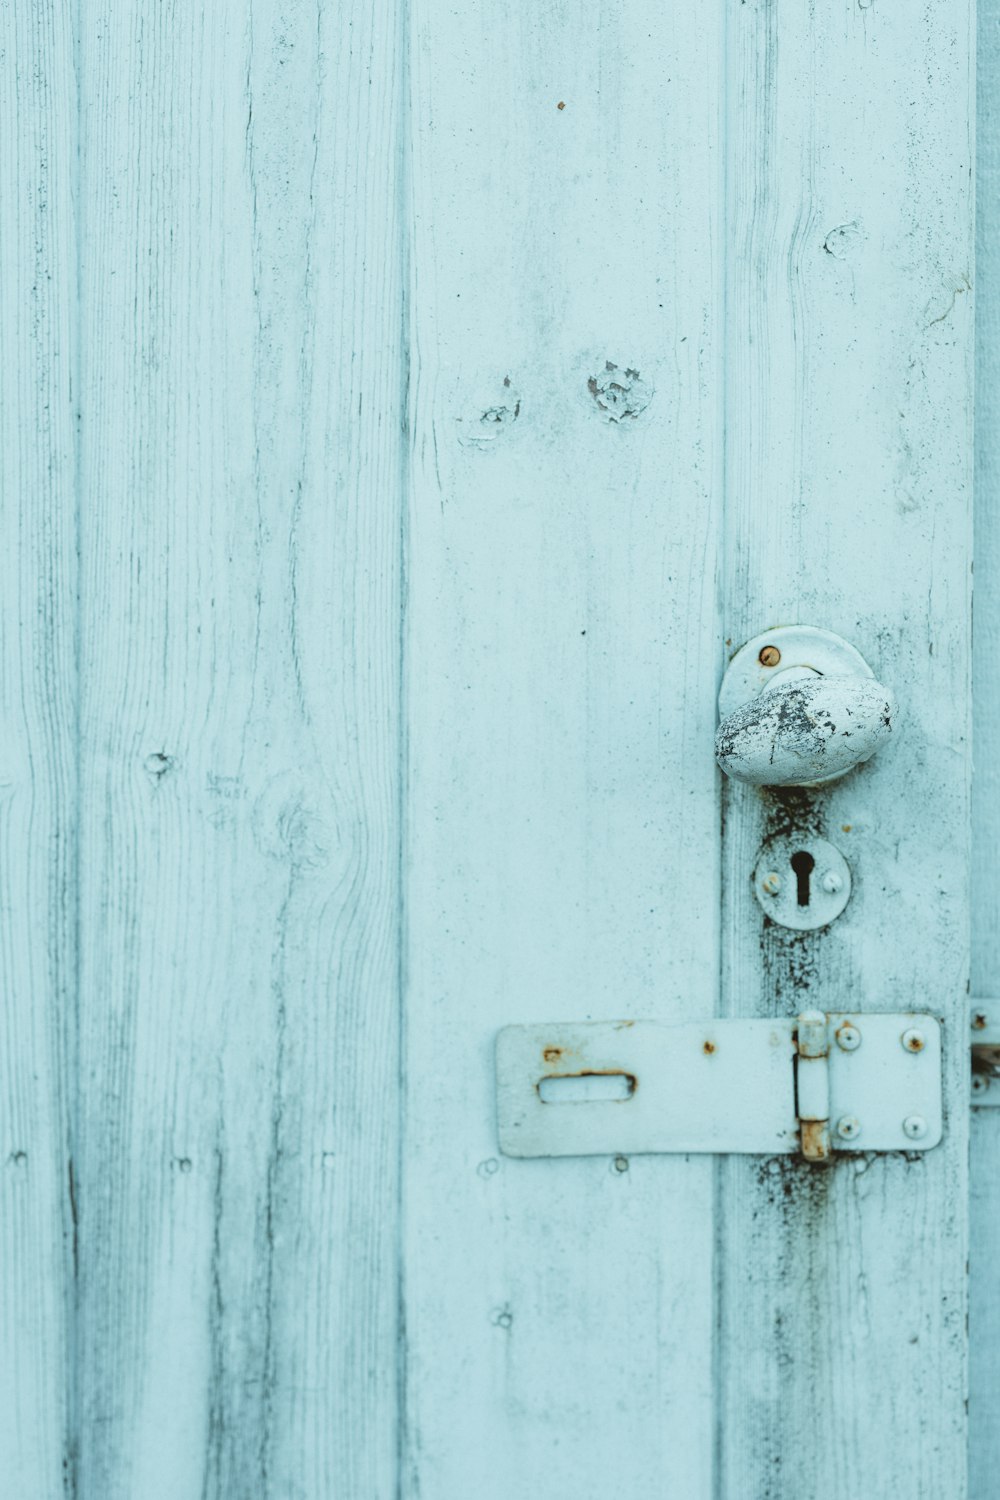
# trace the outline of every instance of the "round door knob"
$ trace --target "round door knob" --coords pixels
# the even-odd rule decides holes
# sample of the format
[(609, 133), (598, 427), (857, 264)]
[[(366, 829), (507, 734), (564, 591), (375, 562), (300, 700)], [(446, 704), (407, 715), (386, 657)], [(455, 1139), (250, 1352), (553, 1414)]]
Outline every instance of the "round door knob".
[(720, 697), (720, 710), (724, 712), (716, 737), (716, 757), (723, 770), (733, 779), (760, 786), (812, 786), (837, 779), (874, 755), (892, 734), (899, 709), (893, 694), (875, 679), (859, 654), (840, 638), (810, 627), (788, 627), (766, 633), (741, 649), (731, 664)]

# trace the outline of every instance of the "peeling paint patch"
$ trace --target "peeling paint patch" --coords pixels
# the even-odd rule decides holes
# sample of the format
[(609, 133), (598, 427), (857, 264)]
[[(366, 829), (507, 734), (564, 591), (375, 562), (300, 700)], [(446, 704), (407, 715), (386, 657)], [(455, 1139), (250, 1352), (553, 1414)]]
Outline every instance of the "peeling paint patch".
[(715, 740), (718, 763), (729, 776), (756, 785), (785, 786), (810, 786), (844, 774), (876, 753), (892, 733), (898, 709), (893, 694), (873, 679), (820, 677), (783, 684), (741, 706), (720, 724)]
[(847, 261), (854, 259), (860, 249), (864, 236), (860, 224), (856, 219), (837, 225), (831, 229), (824, 240), (822, 248), (829, 255), (838, 260)]
[(608, 421), (617, 424), (634, 419), (649, 405), (653, 395), (652, 386), (642, 379), (639, 370), (631, 368), (621, 368), (611, 361), (606, 361), (603, 371), (588, 378), (587, 388), (596, 407)]
[(521, 399), (509, 376), (504, 377), (501, 390), (495, 401), (484, 405), (476, 412), (456, 418), (459, 442), (464, 446), (485, 449), (507, 434), (517, 421), (521, 412)]

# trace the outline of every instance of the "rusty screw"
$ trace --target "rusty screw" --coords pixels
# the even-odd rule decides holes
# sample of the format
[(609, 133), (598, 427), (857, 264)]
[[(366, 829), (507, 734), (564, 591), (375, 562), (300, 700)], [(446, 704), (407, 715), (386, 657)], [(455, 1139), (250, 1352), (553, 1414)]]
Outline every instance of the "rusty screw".
[(988, 1023), (988, 1017), (986, 1011), (978, 1010), (972, 1015), (972, 1026), (974, 1030), (984, 1030)]
[(923, 1116), (911, 1115), (904, 1119), (902, 1128), (907, 1137), (914, 1140), (922, 1138), (927, 1133), (927, 1123)]
[(860, 1123), (856, 1117), (852, 1116), (845, 1116), (838, 1121), (836, 1129), (839, 1136), (845, 1140), (851, 1140), (856, 1139), (860, 1132)]
[(781, 886), (781, 879), (777, 872), (771, 872), (765, 876), (762, 882), (762, 887), (766, 894), (773, 896), (779, 893)]
[(781, 653), (774, 645), (767, 645), (761, 649), (759, 656), (759, 660), (762, 665), (769, 668), (773, 668), (779, 664), (781, 659)]
[(913, 1028), (906, 1031), (902, 1034), (901, 1041), (904, 1049), (912, 1053), (916, 1054), (922, 1051), (925, 1045), (925, 1039), (924, 1035), (920, 1030)]
[(836, 1031), (836, 1042), (842, 1050), (849, 1051), (855, 1050), (861, 1045), (861, 1033), (854, 1025), (845, 1022)]

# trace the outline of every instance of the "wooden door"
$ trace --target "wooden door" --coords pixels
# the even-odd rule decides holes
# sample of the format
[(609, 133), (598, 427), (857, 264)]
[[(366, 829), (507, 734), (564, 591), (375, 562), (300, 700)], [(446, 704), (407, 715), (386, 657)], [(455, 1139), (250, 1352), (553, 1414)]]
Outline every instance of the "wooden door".
[[(0, 1022), (2, 1462), (11, 1495), (84, 1500), (495, 1500), (640, 1495), (702, 1500), (904, 1500), (965, 1494), (973, 36), (968, 6), (949, 0), (925, 12), (846, 0), (824, 10), (765, 0), (689, 9), (616, 0), (496, 9), (419, 0), (95, 4), (73, 13), (47, 2), (0, 11), (0, 318), (4, 773), (0, 780)], [(644, 1155), (513, 1162), (497, 1150), (493, 1048), (499, 1028), (516, 1022), (784, 1016), (812, 1007), (931, 1011), (944, 1023), (946, 1134), (927, 1154), (848, 1155), (826, 1170), (787, 1157)], [(760, 628), (792, 620), (836, 630), (859, 648), (904, 705), (899, 738), (870, 764), (821, 794), (763, 794), (722, 782), (712, 756), (718, 686), (727, 659)], [(851, 862), (856, 888), (843, 918), (805, 937), (766, 926), (749, 881), (762, 839), (785, 824), (825, 834)]]

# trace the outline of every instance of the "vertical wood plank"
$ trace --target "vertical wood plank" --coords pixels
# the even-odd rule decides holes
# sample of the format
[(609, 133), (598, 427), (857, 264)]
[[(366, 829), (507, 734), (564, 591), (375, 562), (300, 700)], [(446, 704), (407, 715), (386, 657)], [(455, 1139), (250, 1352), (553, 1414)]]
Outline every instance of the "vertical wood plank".
[(85, 422), (82, 545), (82, 1096), (78, 1172), (82, 1289), (79, 1379), (84, 1410), (79, 1493), (108, 1500), (360, 1496), (396, 1496), (399, 625), (404, 366), (400, 172), (401, 30), (396, 0), (357, 7), (241, 0), (188, 8), (136, 0), (88, 9), (82, 25), (87, 220), (83, 264)]
[[(971, 23), (965, 0), (918, 12), (883, 6), (792, 7), (752, 0), (729, 6), (729, 170), (726, 633), (734, 648), (763, 627), (792, 619), (832, 628), (851, 639), (905, 706), (899, 741), (844, 782), (823, 793), (769, 795), (731, 786), (726, 795), (723, 938), (726, 1006), (733, 1013), (793, 1014), (805, 1007), (929, 1008), (946, 1024), (947, 1140), (926, 1157), (858, 1157), (824, 1171), (790, 1163), (721, 1162), (721, 1391), (719, 1494), (734, 1500), (820, 1500), (831, 1495), (964, 1495), (965, 1251), (967, 1172), (967, 919), (971, 271)], [(783, 826), (823, 832), (846, 854), (856, 877), (848, 912), (827, 930), (803, 936), (765, 925), (749, 883), (761, 837)]]
[[(978, 0), (977, 169), (975, 606), (974, 611), (973, 694), (974, 759), (972, 867), (972, 995), (991, 998), (1000, 994), (1000, 884), (996, 852), (1000, 844), (1000, 759), (993, 749), (1000, 722), (1000, 442), (1000, 258), (996, 245), (1000, 206), (1000, 7), (995, 0)], [(969, 1500), (992, 1500), (1000, 1467), (1000, 1410), (995, 1396), (1000, 1352), (1000, 1108), (972, 1109), (970, 1164), (970, 1455)]]
[(73, 1221), (68, 1162), (75, 1021), (75, 441), (76, 376), (74, 171), (76, 158), (76, 99), (70, 19), (61, 5), (0, 7), (0, 390), (0, 950), (0, 1452), (3, 1487), (9, 1494), (54, 1500), (73, 1479)]
[(710, 16), (625, 3), (515, 8), (506, 15), (418, 0), (413, 4), (413, 477), (408, 576), (407, 1109), (405, 1197), (408, 1387), (407, 1495), (427, 1500), (524, 1495), (708, 1495), (712, 1480), (712, 1163), (651, 1157), (515, 1162), (499, 1158), (494, 1127), (493, 1039), (505, 1023), (611, 1017), (691, 1018), (716, 1014), (718, 799), (712, 752), (720, 499), (721, 173), (718, 120), (722, 33)]

